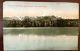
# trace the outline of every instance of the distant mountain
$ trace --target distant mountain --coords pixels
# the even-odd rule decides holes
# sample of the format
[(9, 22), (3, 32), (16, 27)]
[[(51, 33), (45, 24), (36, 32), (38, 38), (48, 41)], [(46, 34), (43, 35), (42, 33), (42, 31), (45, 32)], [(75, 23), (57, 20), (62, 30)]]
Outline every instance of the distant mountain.
[(20, 17), (3, 17), (3, 20), (14, 20), (12, 19), (16, 20), (20, 20), (22, 18)]
[(44, 17), (46, 19), (53, 19), (51, 20), (63, 19), (63, 18), (52, 15), (53, 16), (41, 16), (31, 17), (27, 16), (21, 17), (3, 17), (3, 20), (14, 20), (12, 19), (17, 20), (22, 20), (26, 18), (29, 18), (34, 20), (36, 18), (43, 18)]

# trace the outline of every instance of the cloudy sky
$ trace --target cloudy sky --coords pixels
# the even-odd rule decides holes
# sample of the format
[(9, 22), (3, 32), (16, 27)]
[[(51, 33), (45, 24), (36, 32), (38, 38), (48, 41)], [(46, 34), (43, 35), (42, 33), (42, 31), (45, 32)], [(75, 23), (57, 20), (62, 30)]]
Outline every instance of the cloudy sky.
[(78, 3), (69, 3), (63, 2), (65, 3), (61, 2), (29, 2), (15, 1), (7, 1), (3, 3), (3, 17), (12, 17), (17, 16), (18, 17), (23, 16), (21, 17), (28, 16), (44, 16), (53, 15), (61, 17), (67, 19), (78, 19), (79, 17), (79, 7)]

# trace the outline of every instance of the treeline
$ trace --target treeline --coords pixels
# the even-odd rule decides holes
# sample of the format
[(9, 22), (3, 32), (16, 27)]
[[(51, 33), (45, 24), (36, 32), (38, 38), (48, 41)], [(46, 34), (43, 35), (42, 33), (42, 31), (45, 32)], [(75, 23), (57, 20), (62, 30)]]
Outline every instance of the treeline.
[(4, 27), (77, 27), (78, 25), (78, 19), (63, 19), (60, 17), (56, 18), (58, 17), (52, 16), (46, 16), (33, 18), (27, 16), (26, 18), (25, 16), (23, 20), (10, 19), (12, 20), (10, 20), (4, 19)]

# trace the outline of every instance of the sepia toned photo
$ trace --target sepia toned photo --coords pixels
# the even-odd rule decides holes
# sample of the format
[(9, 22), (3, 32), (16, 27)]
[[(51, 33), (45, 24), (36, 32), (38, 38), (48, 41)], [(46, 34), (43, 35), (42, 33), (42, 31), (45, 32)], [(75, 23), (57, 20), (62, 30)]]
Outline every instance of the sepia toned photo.
[(78, 33), (79, 35), (78, 28), (79, 12), (79, 5), (78, 3), (62, 2), (29, 2), (25, 1), (27, 2), (21, 1), (5, 1), (3, 4), (3, 27), (4, 25), (3, 30), (3, 35), (4, 49), (5, 51), (12, 50), (16, 50), (14, 51), (21, 50), (78, 50)]

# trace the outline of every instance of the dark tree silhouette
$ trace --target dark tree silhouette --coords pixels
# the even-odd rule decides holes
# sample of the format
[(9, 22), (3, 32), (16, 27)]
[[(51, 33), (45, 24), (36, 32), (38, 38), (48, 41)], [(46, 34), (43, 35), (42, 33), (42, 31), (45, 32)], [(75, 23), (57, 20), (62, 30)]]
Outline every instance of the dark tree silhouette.
[(70, 27), (77, 27), (78, 25), (78, 19), (64, 19), (60, 17), (57, 17), (53, 15), (51, 16), (38, 16), (35, 18), (27, 16), (24, 17), (23, 20), (16, 19), (12, 19), (8, 17), (9, 18), (4, 17), (4, 27), (67, 27), (65, 26)]

